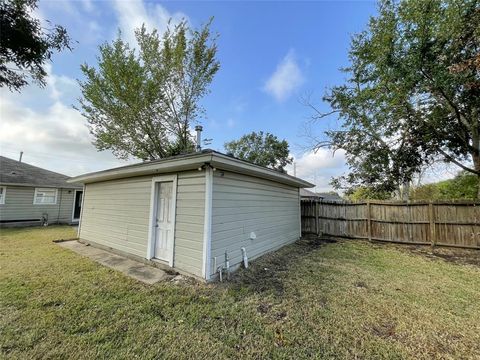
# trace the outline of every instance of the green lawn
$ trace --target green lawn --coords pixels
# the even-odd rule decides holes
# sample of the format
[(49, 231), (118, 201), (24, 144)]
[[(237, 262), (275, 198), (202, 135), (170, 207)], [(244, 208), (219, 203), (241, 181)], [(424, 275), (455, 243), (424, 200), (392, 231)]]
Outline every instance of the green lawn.
[[(51, 240), (74, 237), (73, 228), (52, 226), (47, 228), (0, 230), (0, 357), (25, 359), (40, 358), (71, 358), (76, 359), (111, 358), (127, 359), (136, 358), (258, 358), (391, 358), (395, 359), (410, 358), (480, 358), (480, 270), (479, 266), (456, 264), (390, 245), (375, 245), (359, 241), (319, 244), (305, 240), (256, 261), (248, 271), (241, 271), (229, 284), (161, 283), (151, 286), (137, 282), (54, 244)], [(478, 256), (478, 252), (471, 252), (472, 257)]]

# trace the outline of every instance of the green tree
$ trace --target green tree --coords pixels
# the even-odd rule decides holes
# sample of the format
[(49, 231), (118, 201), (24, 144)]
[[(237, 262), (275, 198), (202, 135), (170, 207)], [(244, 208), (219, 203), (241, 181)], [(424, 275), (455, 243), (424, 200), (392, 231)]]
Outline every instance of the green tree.
[(210, 30), (210, 22), (198, 30), (191, 30), (184, 21), (174, 27), (170, 26), (161, 38), (157, 31), (147, 32), (144, 25), (135, 31), (138, 50), (132, 49), (121, 37), (121, 33), (111, 44), (107, 43), (100, 45), (97, 68), (85, 64), (80, 67), (86, 79), (79, 82), (83, 96), (80, 100), (80, 112), (87, 120), (90, 131), (94, 138), (94, 145), (100, 150), (110, 149), (119, 159), (131, 156), (142, 159), (156, 159), (187, 152), (194, 151), (193, 137), (190, 132), (191, 125), (205, 112), (199, 102), (209, 91), (209, 86), (219, 68), (219, 63), (216, 58), (217, 49), (216, 36), (212, 36)]
[(224, 146), (226, 151), (236, 157), (253, 163), (262, 166), (271, 168), (283, 172), (285, 171), (285, 166), (292, 163), (293, 159), (289, 155), (289, 146), (286, 140), (280, 140), (271, 133), (261, 131), (257, 133), (253, 132), (242, 136), (239, 140), (227, 142)]
[(346, 198), (351, 201), (375, 200), (389, 200), (392, 198), (392, 194), (388, 192), (380, 191), (374, 188), (363, 186), (355, 188), (350, 188), (345, 194)]
[(381, 0), (378, 16), (371, 18), (367, 29), (353, 37), (349, 54), (351, 65), (343, 70), (348, 76), (348, 83), (332, 88), (323, 99), (331, 106), (331, 112), (325, 113), (315, 110), (314, 121), (336, 113), (343, 124), (340, 130), (327, 131), (327, 139), (318, 139), (316, 147), (326, 146), (345, 150), (350, 172), (333, 180), (333, 185), (339, 188), (365, 186), (388, 192), (396, 190), (403, 184), (408, 184), (417, 173), (438, 159), (454, 164), (480, 179), (480, 6), (478, 0), (427, 0), (423, 1), (405, 0), (399, 2)]
[(452, 179), (442, 181), (437, 183), (427, 184), (417, 187), (412, 190), (411, 199), (416, 200), (471, 200), (475, 199), (478, 192), (478, 183), (476, 175), (464, 171), (462, 171)]
[(411, 189), (410, 198), (412, 200), (438, 200), (440, 197), (440, 193), (438, 185), (434, 183), (430, 184), (426, 184), (415, 187)]
[(54, 25), (50, 28), (46, 29), (42, 26), (40, 21), (32, 16), (33, 11), (37, 8), (37, 0), (12, 0), (8, 1), (2, 0), (0, 6), (0, 87), (8, 87), (10, 91), (18, 91), (32, 81), (43, 87), (46, 83), (46, 76), (45, 63), (50, 60), (55, 51), (60, 51), (66, 48), (71, 50), (71, 41), (65, 28), (59, 25)]

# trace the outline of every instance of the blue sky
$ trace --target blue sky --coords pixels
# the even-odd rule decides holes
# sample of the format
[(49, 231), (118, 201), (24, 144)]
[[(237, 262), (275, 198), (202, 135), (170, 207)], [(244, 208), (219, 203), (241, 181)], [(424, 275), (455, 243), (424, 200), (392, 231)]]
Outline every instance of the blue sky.
[[(351, 35), (362, 30), (376, 10), (374, 1), (287, 2), (199, 2), (85, 1), (39, 1), (37, 16), (65, 26), (76, 43), (73, 51), (56, 54), (48, 68), (50, 75), (47, 88), (41, 89), (33, 85), (16, 95), (2, 89), (0, 136), (2, 154), (16, 158), (21, 149), (25, 152), (24, 158), (27, 162), (53, 170), (73, 175), (124, 164), (107, 152), (97, 153), (91, 142), (84, 120), (72, 106), (80, 94), (75, 79), (82, 78), (80, 67), (81, 63), (95, 64), (99, 44), (113, 39), (120, 27), (126, 40), (132, 41), (133, 29), (143, 24), (163, 31), (169, 18), (178, 20), (185, 17), (192, 26), (197, 27), (214, 17), (212, 29), (219, 34), (218, 53), (221, 68), (211, 86), (211, 94), (202, 101), (208, 116), (200, 121), (204, 127), (204, 137), (213, 138), (212, 148), (222, 151), (224, 142), (252, 131), (267, 131), (287, 140), (296, 159), (298, 175), (318, 184), (317, 190), (329, 190), (329, 178), (346, 170), (341, 152), (334, 157), (326, 149), (314, 154), (307, 150), (310, 143), (303, 130), (311, 111), (300, 102), (300, 96), (310, 93), (321, 109), (329, 110), (320, 100), (326, 88), (342, 83), (344, 76), (338, 68), (348, 65), (348, 50)], [(333, 118), (313, 127), (318, 135), (327, 128), (337, 127)]]

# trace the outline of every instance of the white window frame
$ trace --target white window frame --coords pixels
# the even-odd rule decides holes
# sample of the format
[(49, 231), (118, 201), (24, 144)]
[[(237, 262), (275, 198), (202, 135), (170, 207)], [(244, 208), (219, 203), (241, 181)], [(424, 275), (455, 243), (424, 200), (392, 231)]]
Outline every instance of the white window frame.
[(2, 195), (0, 199), (0, 205), (4, 205), (5, 203), (7, 187), (5, 186), (0, 186), (1, 189), (2, 187)]
[[(35, 188), (33, 203), (35, 205), (56, 205), (57, 203), (58, 193), (58, 189), (54, 188), (49, 188), (43, 187), (45, 188)], [(44, 191), (47, 190), (55, 190), (55, 199), (53, 203), (49, 203), (37, 202), (37, 196), (38, 192)]]

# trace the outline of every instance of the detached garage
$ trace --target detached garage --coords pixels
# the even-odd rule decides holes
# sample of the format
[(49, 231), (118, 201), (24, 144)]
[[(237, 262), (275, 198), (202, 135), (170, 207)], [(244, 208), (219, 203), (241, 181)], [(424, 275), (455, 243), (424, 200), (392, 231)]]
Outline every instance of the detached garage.
[(137, 164), (79, 176), (70, 181), (84, 183), (84, 196), (78, 237), (82, 241), (167, 265), (185, 273), (209, 280), (217, 275), (219, 267), (224, 266), (226, 253), (231, 271), (242, 263), (244, 252), (250, 260), (298, 239), (301, 233), (299, 189), (314, 186), (303, 180), (210, 150), (204, 150), (197, 153)]

